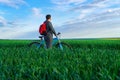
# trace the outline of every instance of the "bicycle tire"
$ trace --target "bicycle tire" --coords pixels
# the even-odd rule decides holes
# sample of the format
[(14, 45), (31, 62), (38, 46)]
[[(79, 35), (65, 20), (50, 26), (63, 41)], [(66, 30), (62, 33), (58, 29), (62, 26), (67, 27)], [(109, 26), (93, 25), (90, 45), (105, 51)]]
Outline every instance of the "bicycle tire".
[(39, 47), (40, 43), (38, 42), (31, 42), (28, 46), (28, 47), (35, 48), (39, 48), (40, 46)]
[(63, 48), (63, 50), (72, 50), (72, 47), (68, 44), (64, 42), (60, 42), (62, 43), (58, 43), (54, 46), (57, 48), (61, 48), (58, 46), (61, 44)]

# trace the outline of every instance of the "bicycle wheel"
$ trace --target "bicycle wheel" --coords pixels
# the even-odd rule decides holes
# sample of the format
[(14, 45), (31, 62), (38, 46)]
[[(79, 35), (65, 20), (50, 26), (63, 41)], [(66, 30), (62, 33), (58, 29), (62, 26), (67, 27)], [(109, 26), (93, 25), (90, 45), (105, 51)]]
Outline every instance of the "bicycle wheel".
[(57, 43), (55, 46), (57, 47), (55, 48), (60, 48), (62, 50), (70, 50), (68, 51), (72, 50), (71, 46), (69, 44), (62, 42), (61, 43)]
[(28, 45), (28, 46), (32, 48), (40, 48), (41, 46), (39, 42), (33, 42)]

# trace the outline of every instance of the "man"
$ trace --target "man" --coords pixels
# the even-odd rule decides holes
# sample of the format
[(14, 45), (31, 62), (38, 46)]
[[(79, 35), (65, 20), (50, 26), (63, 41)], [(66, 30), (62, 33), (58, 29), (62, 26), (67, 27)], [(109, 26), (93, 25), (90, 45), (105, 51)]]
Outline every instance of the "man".
[(55, 31), (51, 22), (51, 15), (49, 14), (47, 15), (46, 16), (46, 22), (45, 20), (47, 33), (48, 34), (44, 35), (44, 38), (46, 45), (47, 48), (52, 48), (53, 34), (56, 36), (57, 36)]

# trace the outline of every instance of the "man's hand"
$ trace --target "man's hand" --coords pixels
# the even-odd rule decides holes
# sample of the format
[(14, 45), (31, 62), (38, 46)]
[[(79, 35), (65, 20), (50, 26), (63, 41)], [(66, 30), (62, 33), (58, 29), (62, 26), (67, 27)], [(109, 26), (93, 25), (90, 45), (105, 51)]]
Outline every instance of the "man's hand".
[(61, 33), (59, 31), (57, 35), (60, 35)]

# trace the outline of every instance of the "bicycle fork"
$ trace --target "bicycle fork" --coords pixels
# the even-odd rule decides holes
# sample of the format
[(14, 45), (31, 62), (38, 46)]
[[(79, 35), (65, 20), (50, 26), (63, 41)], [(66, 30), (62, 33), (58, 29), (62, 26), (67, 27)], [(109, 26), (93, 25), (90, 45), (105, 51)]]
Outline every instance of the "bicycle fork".
[(59, 47), (62, 51), (63, 49), (63, 47), (59, 39), (57, 38), (58, 39)]

